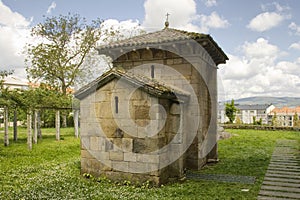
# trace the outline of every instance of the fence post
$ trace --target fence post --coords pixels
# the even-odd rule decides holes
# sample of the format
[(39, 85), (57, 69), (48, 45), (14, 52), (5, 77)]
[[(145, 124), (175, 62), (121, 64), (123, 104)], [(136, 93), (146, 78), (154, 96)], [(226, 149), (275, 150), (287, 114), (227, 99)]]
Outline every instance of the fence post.
[(56, 112), (55, 124), (56, 130), (56, 140), (59, 141), (60, 139), (60, 112), (58, 109)]
[(78, 109), (74, 109), (74, 116), (73, 114), (74, 120), (74, 127), (75, 137), (78, 138), (79, 136), (79, 110)]
[(32, 113), (30, 112), (33, 112), (29, 109), (27, 113), (27, 139), (28, 149), (31, 150), (32, 150)]
[(9, 121), (8, 114), (8, 108), (6, 105), (4, 108), (4, 146), (9, 146), (9, 142), (8, 127), (8, 119)]
[(17, 128), (18, 124), (16, 123), (18, 123), (17, 114), (17, 108), (15, 108), (14, 111), (14, 116), (13, 127), (13, 131), (14, 141), (17, 141), (18, 136), (18, 132)]
[(38, 120), (38, 112), (35, 108), (34, 113), (34, 132), (33, 143), (36, 144), (37, 144), (37, 140), (38, 136), (37, 138), (38, 134), (38, 124), (37, 126)]

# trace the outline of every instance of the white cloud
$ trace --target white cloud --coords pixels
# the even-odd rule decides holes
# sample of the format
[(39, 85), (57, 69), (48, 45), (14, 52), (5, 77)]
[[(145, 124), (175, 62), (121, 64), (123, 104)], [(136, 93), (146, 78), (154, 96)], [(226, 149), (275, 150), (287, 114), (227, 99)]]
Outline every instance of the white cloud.
[(290, 45), (289, 49), (291, 49), (300, 50), (300, 42), (296, 43), (294, 43)]
[(300, 93), (300, 88), (298, 85), (300, 82), (300, 57), (295, 61), (280, 61), (282, 53), (277, 46), (269, 43), (269, 41), (263, 38), (260, 38), (253, 42), (246, 42), (240, 48), (242, 55), (240, 57), (229, 55), (229, 60), (226, 65), (220, 67), (219, 73), (222, 79), (223, 86), (227, 95), (225, 99), (235, 99), (243, 97), (256, 96), (296, 96)]
[(0, 1), (0, 25), (1, 27), (5, 26), (14, 27), (25, 27), (29, 26), (30, 22), (26, 20), (23, 16), (16, 12), (13, 12), (10, 8), (5, 5), (4, 5), (2, 1)]
[(196, 2), (193, 0), (163, 0), (165, 1), (157, 0), (147, 0), (144, 4), (145, 12), (145, 17), (143, 25), (147, 30), (158, 30), (164, 28), (164, 23), (166, 19), (166, 14), (168, 13), (170, 14), (169, 19), (170, 27), (173, 28), (183, 29), (189, 31), (201, 32), (208, 33), (211, 28), (225, 28), (229, 26), (229, 22), (225, 19), (218, 15), (217, 12), (213, 12), (209, 15), (197, 14), (196, 7)]
[(293, 22), (291, 24), (290, 22), (289, 28), (293, 31), (294, 31), (296, 35), (300, 35), (300, 26)]
[(217, 6), (217, 0), (204, 0), (206, 6), (209, 7)]
[(144, 18), (143, 26), (150, 30), (155, 30), (162, 29), (166, 20), (166, 14), (169, 13), (170, 15), (169, 17), (170, 27), (180, 27), (189, 24), (189, 26), (191, 22), (196, 15), (196, 4), (194, 0), (162, 0), (164, 1), (158, 0), (146, 0), (144, 4), (145, 12), (145, 20)]
[[(118, 34), (117, 38), (116, 36), (108, 38), (109, 42), (110, 41), (114, 39), (118, 39), (119, 40), (135, 36), (140, 34), (144, 32), (143, 27), (140, 25), (138, 20), (135, 21), (131, 20), (119, 21), (115, 19), (106, 19), (101, 25), (103, 32), (109, 31), (113, 31)], [(98, 42), (102, 43), (106, 41), (101, 40)]]
[(210, 28), (225, 28), (229, 26), (230, 25), (228, 21), (219, 16), (216, 12), (212, 12), (209, 16), (205, 15), (200, 15), (201, 28), (200, 26), (200, 28), (202, 32), (208, 33)]
[(266, 31), (279, 25), (285, 18), (286, 17), (275, 12), (265, 12), (263, 13), (262, 13), (253, 18), (247, 26), (250, 30), (261, 32)]
[(56, 3), (53, 1), (50, 6), (49, 6), (47, 10), (47, 14), (51, 14), (52, 10), (54, 10), (56, 7)]
[(277, 12), (282, 12), (287, 11), (291, 9), (289, 6), (285, 6), (281, 5), (277, 2), (273, 2), (271, 3), (262, 4), (261, 6), (261, 9), (265, 12), (272, 10), (276, 11)]
[(267, 58), (268, 60), (270, 59), (273, 61), (277, 58), (280, 52), (279, 48), (277, 46), (270, 44), (269, 45), (269, 41), (263, 38), (258, 38), (256, 41), (256, 42), (251, 43), (246, 41), (242, 48), (244, 53), (247, 58), (252, 59), (262, 59), (266, 60)]
[(17, 12), (14, 12), (0, 1), (0, 36), (1, 34), (0, 41), (0, 55), (1, 53), (0, 62), (0, 69), (11, 69), (15, 70), (15, 75), (20, 75), (25, 77), (24, 64), (24, 57), (22, 53), (24, 49), (24, 45), (25, 45), (30, 34), (30, 30), (29, 26), (31, 22), (25, 18)]

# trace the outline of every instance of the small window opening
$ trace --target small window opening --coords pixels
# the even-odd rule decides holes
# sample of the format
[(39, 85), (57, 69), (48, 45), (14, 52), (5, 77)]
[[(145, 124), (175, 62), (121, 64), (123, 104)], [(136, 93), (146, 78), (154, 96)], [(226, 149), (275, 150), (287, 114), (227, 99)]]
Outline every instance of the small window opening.
[(118, 108), (119, 104), (118, 106), (119, 102), (118, 96), (115, 96), (115, 113), (118, 113)]
[(151, 78), (154, 78), (154, 65), (151, 65)]

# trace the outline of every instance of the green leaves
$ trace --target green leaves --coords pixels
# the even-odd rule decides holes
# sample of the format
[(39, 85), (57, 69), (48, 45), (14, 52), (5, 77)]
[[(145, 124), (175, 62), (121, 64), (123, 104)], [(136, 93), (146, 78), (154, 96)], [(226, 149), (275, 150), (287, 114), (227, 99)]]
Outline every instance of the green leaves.
[(67, 89), (74, 85), (76, 78), (82, 74), (83, 69), (82, 65), (88, 53), (96, 46), (96, 42), (100, 39), (101, 34), (100, 27), (101, 21), (99, 20), (94, 21), (89, 25), (87, 25), (86, 20), (78, 15), (73, 15), (69, 14), (66, 16), (63, 15), (46, 18), (45, 22), (39, 24), (32, 29), (32, 36), (38, 38), (38, 44), (27, 44), (27, 49), (28, 57), (26, 70), (30, 79), (35, 81), (39, 80), (47, 84), (52, 87), (58, 87), (61, 92), (66, 95), (67, 93)]
[(233, 122), (235, 119), (237, 109), (236, 108), (234, 105), (234, 100), (232, 99), (231, 103), (226, 103), (225, 106), (225, 112), (227, 117), (229, 118), (230, 122), (230, 123), (234, 123)]

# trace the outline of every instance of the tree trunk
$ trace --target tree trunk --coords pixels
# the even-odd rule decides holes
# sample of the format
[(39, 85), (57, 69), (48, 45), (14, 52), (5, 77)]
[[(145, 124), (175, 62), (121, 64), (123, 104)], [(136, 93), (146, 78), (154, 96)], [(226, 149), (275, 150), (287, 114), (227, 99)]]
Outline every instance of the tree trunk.
[(75, 137), (78, 138), (79, 136), (79, 110), (75, 109), (74, 112), (73, 119), (74, 117), (74, 127)]
[(37, 144), (38, 132), (38, 124), (37, 126), (38, 122), (38, 110), (34, 110), (34, 132), (33, 143), (36, 144)]
[(60, 139), (60, 112), (58, 109), (56, 112), (55, 126), (56, 128), (56, 140), (59, 141)]
[(14, 141), (17, 141), (18, 132), (17, 129), (18, 123), (17, 125), (18, 120), (17, 113), (17, 108), (15, 108), (14, 113), (14, 118), (13, 125), (14, 135), (13, 133), (14, 137)]
[(28, 149), (31, 150), (32, 150), (32, 119), (31, 110), (28, 110), (27, 117), (27, 139)]
[(37, 117), (37, 123), (38, 135), (38, 139), (42, 139), (41, 123), (41, 115), (39, 114), (41, 114), (40, 110), (38, 110)]
[(8, 113), (8, 107), (5, 106), (4, 109), (4, 146), (8, 146), (9, 145), (9, 141), (8, 128), (8, 120), (9, 122)]

